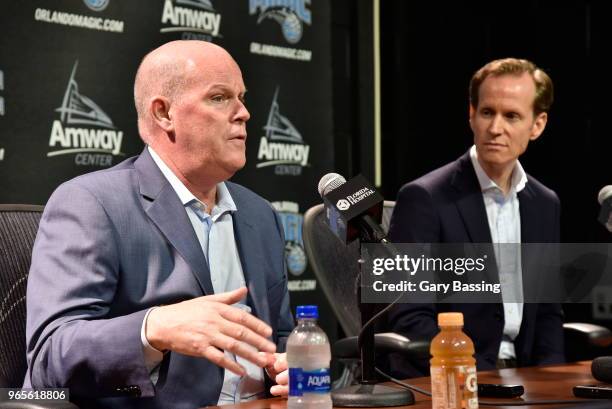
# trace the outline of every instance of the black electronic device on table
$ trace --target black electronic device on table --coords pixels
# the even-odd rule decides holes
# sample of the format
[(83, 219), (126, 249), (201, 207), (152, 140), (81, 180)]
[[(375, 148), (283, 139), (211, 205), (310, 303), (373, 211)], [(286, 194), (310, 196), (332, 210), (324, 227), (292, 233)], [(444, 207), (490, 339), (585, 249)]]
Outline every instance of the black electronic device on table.
[(576, 397), (584, 398), (597, 399), (612, 399), (612, 385), (578, 385), (573, 388), (573, 392)]
[(524, 393), (524, 387), (520, 385), (494, 384), (478, 384), (478, 397), (505, 398), (514, 398), (522, 396)]

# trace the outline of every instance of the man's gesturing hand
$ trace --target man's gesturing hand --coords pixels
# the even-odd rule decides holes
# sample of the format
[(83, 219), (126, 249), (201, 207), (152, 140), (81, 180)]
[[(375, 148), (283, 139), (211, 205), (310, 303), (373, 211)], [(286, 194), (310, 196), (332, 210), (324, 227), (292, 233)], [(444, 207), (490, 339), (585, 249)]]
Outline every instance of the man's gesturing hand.
[(204, 296), (182, 302), (153, 309), (148, 316), (146, 324), (146, 338), (152, 347), (161, 351), (169, 350), (192, 356), (203, 357), (239, 375), (245, 375), (245, 369), (234, 361), (226, 358), (223, 351), (229, 351), (248, 360), (261, 367), (265, 367), (274, 361), (275, 345), (266, 338), (272, 334), (272, 330), (267, 324), (245, 311), (232, 306), (246, 296), (247, 290), (244, 286), (233, 291), (209, 296)]

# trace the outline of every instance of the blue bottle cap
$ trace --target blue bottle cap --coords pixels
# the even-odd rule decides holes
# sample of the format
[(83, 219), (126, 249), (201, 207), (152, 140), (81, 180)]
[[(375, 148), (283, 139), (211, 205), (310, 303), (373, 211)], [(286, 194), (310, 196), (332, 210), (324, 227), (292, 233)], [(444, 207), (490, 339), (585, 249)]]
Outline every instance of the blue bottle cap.
[(296, 311), (297, 319), (306, 318), (313, 318), (318, 319), (318, 307), (315, 305), (302, 305), (297, 307)]

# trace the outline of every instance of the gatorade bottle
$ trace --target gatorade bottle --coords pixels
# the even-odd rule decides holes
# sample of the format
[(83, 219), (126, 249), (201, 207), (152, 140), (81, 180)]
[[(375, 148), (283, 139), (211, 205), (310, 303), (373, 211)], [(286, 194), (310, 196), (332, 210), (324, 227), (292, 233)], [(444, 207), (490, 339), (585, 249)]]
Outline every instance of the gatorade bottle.
[(331, 357), (330, 346), (327, 336), (317, 324), (318, 312), (317, 305), (297, 306), (297, 325), (290, 335), (287, 342), (287, 361), (289, 369), (289, 392), (287, 409), (332, 409), (332, 404), (330, 392), (331, 382), (329, 369)]
[(439, 313), (438, 318), (438, 324), (441, 330), (439, 334), (434, 337), (431, 343), (430, 350), (432, 357), (430, 361), (430, 369), (432, 389), (432, 409), (478, 409), (476, 369), (474, 355), (475, 350), (472, 340), (462, 331), (463, 323), (463, 313)]

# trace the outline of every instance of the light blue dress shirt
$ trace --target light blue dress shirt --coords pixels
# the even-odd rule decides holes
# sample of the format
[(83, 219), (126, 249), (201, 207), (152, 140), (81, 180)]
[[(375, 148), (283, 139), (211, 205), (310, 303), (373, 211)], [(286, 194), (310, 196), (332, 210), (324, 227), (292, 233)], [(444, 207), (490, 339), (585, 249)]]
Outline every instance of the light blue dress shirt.
[[(478, 161), (476, 149), (473, 145), (470, 151), (470, 157), (480, 185), (484, 200), (492, 241), (498, 245), (494, 246), (501, 287), (505, 321), (502, 340), (498, 356), (502, 359), (517, 358), (513, 340), (514, 341), (520, 330), (523, 312), (523, 295), (521, 257), (520, 249), (521, 237), (520, 208), (517, 194), (524, 188), (527, 182), (527, 176), (521, 164), (517, 161), (511, 177), (511, 186), (508, 194), (504, 195), (503, 190), (492, 180), (487, 175)], [(517, 243), (509, 245), (505, 243)]]
[[(214, 291), (216, 294), (233, 290), (246, 285), (243, 271), (234, 235), (232, 213), (237, 210), (229, 191), (224, 183), (218, 183), (216, 203), (210, 213), (206, 212), (206, 205), (197, 199), (185, 186), (156, 153), (151, 147), (147, 147), (153, 159), (177, 194), (188, 215), (208, 264)], [(226, 356), (242, 365), (246, 371), (246, 375), (241, 377), (225, 369), (222, 391), (218, 401), (218, 405), (231, 404), (259, 398), (264, 396), (264, 381), (262, 369), (250, 362), (227, 351)], [(157, 382), (157, 369), (163, 358), (163, 354), (150, 346), (144, 335), (144, 331), (149, 311), (145, 317), (141, 333), (141, 337), (145, 354), (145, 361), (151, 373), (152, 381)], [(234, 306), (251, 312), (250, 308), (243, 300)]]

